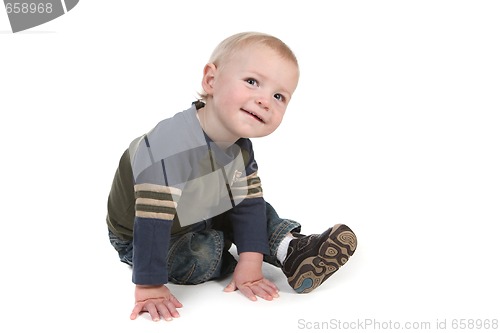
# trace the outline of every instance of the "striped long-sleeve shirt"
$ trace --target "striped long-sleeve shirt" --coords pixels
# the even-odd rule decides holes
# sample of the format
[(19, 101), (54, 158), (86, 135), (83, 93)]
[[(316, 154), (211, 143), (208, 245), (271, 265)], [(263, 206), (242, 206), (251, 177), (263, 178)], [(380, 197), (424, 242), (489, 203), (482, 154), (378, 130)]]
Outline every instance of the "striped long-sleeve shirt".
[(150, 132), (134, 140), (122, 158), (114, 180), (108, 201), (108, 225), (111, 231), (124, 238), (132, 238), (134, 251), (133, 262), (133, 282), (137, 284), (165, 284), (168, 280), (167, 264), (166, 260), (170, 241), (170, 235), (185, 226), (205, 220), (223, 213), (227, 214), (232, 224), (235, 242), (238, 252), (252, 252), (269, 253), (264, 199), (250, 140), (242, 138), (228, 149), (222, 150), (205, 135), (196, 116), (196, 107), (194, 103), (191, 108), (162, 121)]

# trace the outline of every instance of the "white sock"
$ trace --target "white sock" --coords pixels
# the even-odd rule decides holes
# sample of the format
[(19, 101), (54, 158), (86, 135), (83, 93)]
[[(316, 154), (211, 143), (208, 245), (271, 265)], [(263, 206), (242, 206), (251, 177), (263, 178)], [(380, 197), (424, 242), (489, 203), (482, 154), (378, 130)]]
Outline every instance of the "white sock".
[(283, 264), (284, 261), (286, 257), (288, 251), (288, 247), (291, 240), (295, 238), (291, 233), (287, 233), (282, 241), (279, 246), (276, 255), (278, 260)]

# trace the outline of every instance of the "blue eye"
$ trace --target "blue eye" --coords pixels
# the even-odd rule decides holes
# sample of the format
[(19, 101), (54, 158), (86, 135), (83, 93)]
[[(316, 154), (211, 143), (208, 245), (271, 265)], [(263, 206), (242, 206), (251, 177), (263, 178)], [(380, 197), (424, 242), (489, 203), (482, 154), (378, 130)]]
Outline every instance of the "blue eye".
[(274, 95), (274, 99), (275, 98), (280, 101), (284, 101), (285, 100), (284, 96), (278, 93)]

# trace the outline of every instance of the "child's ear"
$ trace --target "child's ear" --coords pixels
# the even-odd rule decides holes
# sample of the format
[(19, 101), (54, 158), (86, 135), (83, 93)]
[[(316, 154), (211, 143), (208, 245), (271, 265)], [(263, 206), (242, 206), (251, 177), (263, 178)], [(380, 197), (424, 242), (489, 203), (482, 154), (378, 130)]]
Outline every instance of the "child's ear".
[(213, 91), (213, 86), (217, 69), (215, 65), (212, 63), (208, 63), (210, 64), (205, 65), (203, 72), (202, 86), (203, 90), (209, 95), (212, 95)]

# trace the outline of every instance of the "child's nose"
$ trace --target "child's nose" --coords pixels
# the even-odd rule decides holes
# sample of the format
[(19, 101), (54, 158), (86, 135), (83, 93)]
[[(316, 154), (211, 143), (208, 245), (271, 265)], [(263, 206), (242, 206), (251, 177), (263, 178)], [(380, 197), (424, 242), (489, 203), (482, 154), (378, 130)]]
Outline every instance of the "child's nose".
[(256, 100), (256, 102), (259, 106), (260, 107), (266, 110), (270, 109), (269, 108), (269, 99), (263, 96), (258, 96)]

